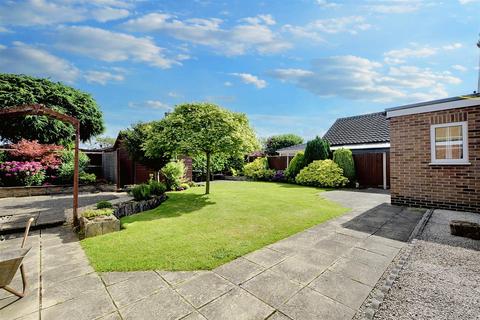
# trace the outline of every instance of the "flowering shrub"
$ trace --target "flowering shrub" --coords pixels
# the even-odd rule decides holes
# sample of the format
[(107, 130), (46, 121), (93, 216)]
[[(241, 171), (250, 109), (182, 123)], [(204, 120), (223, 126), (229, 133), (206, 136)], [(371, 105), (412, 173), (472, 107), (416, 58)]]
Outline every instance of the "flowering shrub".
[(11, 158), (16, 160), (23, 161), (34, 161), (39, 162), (47, 169), (58, 169), (58, 166), (61, 164), (60, 153), (64, 148), (61, 146), (50, 144), (39, 144), (37, 140), (31, 141), (23, 139), (17, 143), (10, 146), (9, 154)]
[(30, 161), (18, 162), (20, 161), (9, 161), (0, 164), (0, 180), (2, 185), (9, 186), (24, 186), (41, 185), (45, 178), (45, 170), (40, 162)]
[(284, 171), (280, 170), (279, 170), (273, 175), (272, 180), (272, 181), (277, 182), (282, 182), (286, 180), (284, 173)]

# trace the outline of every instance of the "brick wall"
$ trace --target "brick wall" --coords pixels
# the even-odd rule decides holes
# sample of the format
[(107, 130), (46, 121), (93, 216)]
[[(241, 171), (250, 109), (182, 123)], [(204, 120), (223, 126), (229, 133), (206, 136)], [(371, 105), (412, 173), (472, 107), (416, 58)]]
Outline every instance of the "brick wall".
[[(392, 204), (413, 206), (451, 209), (465, 211), (480, 212), (480, 106), (464, 108), (390, 118), (391, 160), (391, 198)], [(468, 140), (470, 165), (430, 165), (431, 160), (430, 143), (430, 125), (435, 124), (454, 122), (468, 121)]]

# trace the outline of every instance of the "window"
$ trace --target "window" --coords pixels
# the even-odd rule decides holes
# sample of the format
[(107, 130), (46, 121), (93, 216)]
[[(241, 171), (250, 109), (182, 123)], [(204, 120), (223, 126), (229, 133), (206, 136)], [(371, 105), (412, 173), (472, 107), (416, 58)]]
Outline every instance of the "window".
[(455, 122), (457, 123), (452, 123), (433, 125), (431, 127), (431, 152), (432, 164), (468, 164), (468, 141), (467, 139), (468, 135), (467, 122)]

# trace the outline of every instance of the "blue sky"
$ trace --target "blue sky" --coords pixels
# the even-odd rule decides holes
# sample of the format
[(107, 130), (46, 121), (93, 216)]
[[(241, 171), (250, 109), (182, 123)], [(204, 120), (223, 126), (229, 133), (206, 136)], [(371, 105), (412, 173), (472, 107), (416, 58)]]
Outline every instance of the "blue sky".
[(235, 111), (246, 112), (259, 137), (292, 132), (307, 138), (323, 134), (337, 117), (380, 111), (387, 107), (469, 93), (476, 89), (479, 51), (475, 45), (480, 29), (480, 0), (423, 1), (409, 0), (324, 1), (320, 0), (274, 1), (186, 1), (64, 0), (47, 1), (43, 0), (15, 1), (1, 0), (0, 5), (0, 72), (22, 73), (64, 82), (92, 94), (104, 112), (108, 135), (115, 136), (119, 130), (135, 122), (158, 119), (175, 104), (194, 101), (211, 101)]

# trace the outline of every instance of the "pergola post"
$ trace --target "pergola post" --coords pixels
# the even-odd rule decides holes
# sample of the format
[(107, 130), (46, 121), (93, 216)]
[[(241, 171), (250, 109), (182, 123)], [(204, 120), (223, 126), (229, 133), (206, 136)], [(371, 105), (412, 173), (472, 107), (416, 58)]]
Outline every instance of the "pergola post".
[(75, 140), (74, 163), (74, 167), (73, 190), (73, 211), (72, 209), (73, 216), (73, 220), (74, 226), (79, 226), (78, 213), (78, 204), (79, 182), (79, 155), (80, 133), (80, 126), (78, 121), (75, 126), (76, 133), (75, 136)]
[(78, 214), (78, 203), (79, 181), (79, 154), (80, 132), (80, 121), (74, 117), (55, 111), (40, 104), (31, 104), (27, 105), (23, 105), (4, 109), (0, 109), (0, 116), (11, 116), (9, 117), (31, 115), (49, 116), (55, 119), (71, 124), (75, 129), (75, 141), (74, 164), (73, 198), (73, 222), (75, 227), (77, 227), (79, 223)]

